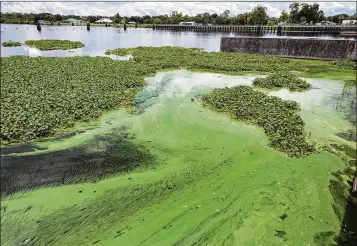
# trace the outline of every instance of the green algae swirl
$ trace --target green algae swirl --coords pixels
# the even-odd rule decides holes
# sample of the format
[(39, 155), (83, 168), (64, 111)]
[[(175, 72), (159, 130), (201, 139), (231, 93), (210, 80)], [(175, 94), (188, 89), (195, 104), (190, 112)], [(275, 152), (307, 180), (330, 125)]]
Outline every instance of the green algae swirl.
[(41, 40), (29, 40), (25, 41), (25, 45), (27, 45), (31, 47), (36, 48), (42, 51), (49, 50), (67, 50), (85, 47), (83, 43), (79, 41), (63, 40), (47, 39), (43, 39)]
[(315, 150), (314, 146), (308, 143), (305, 138), (304, 123), (300, 116), (296, 114), (296, 111), (301, 109), (295, 101), (285, 101), (277, 97), (268, 96), (262, 92), (254, 91), (251, 87), (245, 86), (236, 86), (231, 88), (215, 89), (207, 95), (202, 96), (202, 100), (205, 105), (222, 112), (225, 112), (235, 119), (255, 124), (262, 127), (269, 138), (271, 146), (291, 156), (300, 157), (311, 153)]
[[(78, 128), (86, 131), (67, 139), (55, 141), (70, 151), (76, 145), (83, 153), (72, 159), (52, 149), (48, 156), (78, 162), (79, 166), (87, 164), (97, 167), (97, 160), (103, 157), (115, 161), (122, 147), (113, 148), (102, 141), (107, 133), (117, 139), (118, 126), (125, 126), (129, 136), (135, 135), (134, 139), (128, 138), (132, 146), (143, 145), (142, 150), (148, 153), (137, 152), (140, 163), (152, 156), (146, 169), (135, 169), (100, 181), (41, 188), (27, 192), (19, 192), (3, 199), (1, 203), (2, 220), (1, 245), (149, 245), (315, 245), (335, 245), (341, 233), (341, 218), (345, 213), (346, 198), (349, 193), (345, 175), (333, 176), (334, 172), (345, 169), (344, 161), (338, 155), (324, 151), (301, 158), (290, 158), (267, 146), (269, 139), (260, 127), (250, 124), (244, 124), (221, 113), (202, 107), (199, 102), (189, 100), (197, 95), (207, 94), (213, 88), (245, 84), (250, 85), (255, 76), (231, 76), (219, 74), (195, 73), (183, 69), (159, 74), (146, 80), (147, 87), (137, 95), (135, 101), (145, 109), (139, 114), (130, 114), (123, 110), (110, 111), (102, 115), (98, 121), (78, 124)], [(324, 80), (309, 80), (314, 89), (301, 92), (292, 92), (285, 90), (269, 92), (268, 96), (275, 93), (285, 100), (293, 100), (299, 102), (301, 110), (297, 112), (306, 123), (305, 128), (313, 132), (313, 139), (329, 141), (338, 131), (349, 126), (341, 113), (335, 111), (333, 103), (342, 90), (343, 82)], [(35, 163), (27, 163), (36, 175), (41, 175), (44, 167), (51, 171), (49, 164), (42, 167), (30, 166), (37, 163), (35, 156), (25, 156)], [(34, 175), (16, 177), (21, 181), (32, 181)], [(43, 147), (51, 145), (53, 140), (41, 142)], [(88, 138), (91, 134), (103, 138)], [(7, 175), (15, 175), (18, 169), (14, 168), (14, 172)], [(97, 127), (89, 131), (86, 127)], [(4, 157), (1, 163), (7, 165)], [(340, 105), (350, 105), (349, 101)], [(315, 128), (320, 130), (316, 135)], [(354, 229), (346, 226), (346, 230)]]

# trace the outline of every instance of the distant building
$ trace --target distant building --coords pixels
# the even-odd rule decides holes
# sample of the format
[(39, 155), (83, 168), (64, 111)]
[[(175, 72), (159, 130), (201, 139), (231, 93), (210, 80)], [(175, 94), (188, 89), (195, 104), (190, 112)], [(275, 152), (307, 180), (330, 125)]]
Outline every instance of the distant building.
[(283, 25), (287, 25), (287, 22), (279, 22), (278, 25), (283, 26)]
[(46, 22), (43, 20), (38, 20), (39, 25), (40, 24), (44, 24)]
[(179, 25), (190, 26), (195, 26), (198, 25), (194, 22), (180, 22)]
[(81, 23), (82, 21), (83, 20), (79, 20), (72, 18), (68, 18), (70, 19), (66, 19), (65, 22), (72, 23)]
[(113, 21), (109, 19), (103, 18), (94, 22), (97, 23), (112, 23)]
[(355, 20), (343, 20), (342, 23), (342, 25), (356, 25), (357, 23), (357, 21)]
[(327, 21), (321, 21), (320, 23), (316, 23), (316, 25), (321, 26), (328, 26), (337, 25), (333, 22)]
[(128, 22), (128, 24), (134, 24), (135, 26), (136, 22)]

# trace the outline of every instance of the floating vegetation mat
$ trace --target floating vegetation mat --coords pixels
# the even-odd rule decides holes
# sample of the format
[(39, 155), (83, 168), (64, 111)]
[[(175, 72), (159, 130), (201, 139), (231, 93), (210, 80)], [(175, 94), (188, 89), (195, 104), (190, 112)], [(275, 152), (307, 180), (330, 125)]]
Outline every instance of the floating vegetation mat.
[(47, 136), (53, 134), (56, 128), (71, 127), (77, 121), (86, 121), (97, 118), (102, 111), (122, 106), (123, 107), (130, 106), (137, 91), (142, 89), (144, 85), (144, 76), (156, 71), (152, 68), (144, 65), (118, 61), (114, 61), (109, 58), (99, 57), (95, 58), (87, 57), (57, 58), (40, 57), (36, 58), (22, 57), (1, 58), (1, 130), (0, 137), (3, 142), (25, 141)]
[(5, 41), (7, 42), (3, 42), (2, 45), (4, 47), (14, 47), (21, 46), (21, 43), (16, 41)]
[(343, 69), (357, 69), (357, 65), (355, 61), (346, 60), (340, 59), (336, 59), (338, 60), (334, 60), (330, 62), (331, 65), (338, 68)]
[(307, 82), (288, 72), (277, 72), (271, 75), (270, 75), (265, 78), (257, 78), (253, 81), (253, 85), (260, 87), (269, 88), (287, 88), (291, 90), (299, 90), (308, 89), (311, 85)]
[(286, 153), (290, 156), (301, 157), (314, 151), (314, 146), (306, 142), (304, 128), (304, 123), (300, 116), (295, 113), (300, 109), (299, 106), (295, 101), (285, 101), (277, 97), (268, 96), (262, 92), (254, 91), (251, 87), (245, 86), (237, 86), (232, 88), (214, 89), (210, 94), (202, 96), (203, 104), (219, 111), (226, 112), (232, 117), (236, 119), (255, 124), (264, 128), (265, 133), (269, 136), (271, 146), (281, 151)]
[(84, 47), (84, 44), (79, 41), (61, 40), (54, 40), (50, 39), (46, 40), (45, 39), (41, 40), (29, 40), (25, 41), (25, 44), (31, 47), (36, 48), (43, 51), (46, 50), (67, 50)]
[(208, 52), (204, 52), (200, 49), (194, 48), (189, 49), (177, 47), (162, 47), (158, 48), (152, 47), (137, 47), (139, 48), (107, 50), (105, 54), (126, 55), (131, 55), (134, 57), (134, 61), (144, 64), (149, 64), (156, 67), (157, 69), (166, 68), (185, 68), (233, 72), (251, 71), (260, 72), (265, 72), (288, 71), (293, 70), (300, 71), (304, 71), (308, 69), (304, 63), (293, 59), (285, 59), (277, 57), (269, 57), (269, 59), (262, 55), (258, 55), (239, 53)]

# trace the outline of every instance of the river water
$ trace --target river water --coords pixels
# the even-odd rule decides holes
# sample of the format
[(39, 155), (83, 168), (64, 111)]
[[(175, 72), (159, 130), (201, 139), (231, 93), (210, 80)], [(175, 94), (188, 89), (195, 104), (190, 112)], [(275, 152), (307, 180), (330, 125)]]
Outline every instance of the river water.
[[(24, 218), (20, 212), (31, 206), (26, 223), (14, 225), (24, 231), (16, 240), (25, 241), (34, 234), (37, 245), (41, 245), (50, 240), (56, 245), (72, 245), (75, 240), (84, 245), (99, 241), (101, 245), (172, 245), (179, 242), (183, 245), (190, 245), (198, 240), (200, 245), (219, 245), (228, 237), (230, 245), (278, 245), (285, 241), (312, 246), (317, 238), (325, 242), (332, 242), (332, 236), (338, 236), (340, 223), (331, 205), (334, 201), (328, 189), (331, 172), (344, 167), (343, 161), (337, 156), (327, 152), (316, 153), (305, 158), (289, 158), (277, 151), (268, 147), (268, 141), (262, 129), (256, 126), (241, 123), (231, 119), (227, 116), (204, 108), (199, 103), (189, 100), (194, 96), (206, 93), (213, 89), (238, 85), (252, 85), (252, 81), (257, 75), (234, 76), (208, 73), (198, 73), (185, 70), (158, 73), (153, 77), (147, 78), (147, 87), (136, 96), (136, 105), (143, 110), (138, 114), (131, 114), (123, 110), (115, 110), (105, 113), (98, 121), (91, 123), (79, 123), (74, 128), (82, 132), (64, 140), (44, 141), (37, 144), (42, 148), (35, 156), (28, 154), (3, 157), (2, 161), (19, 167), (15, 172), (22, 172), (21, 180), (37, 180), (43, 167), (32, 167), (50, 163), (55, 172), (67, 163), (75, 163), (79, 160), (81, 165), (91, 167), (100, 165), (102, 158), (95, 153), (109, 153), (111, 158), (117, 158), (122, 149), (111, 152), (111, 147), (102, 136), (113, 136), (123, 128), (135, 138), (133, 142), (145, 147), (154, 157), (155, 165), (141, 171), (132, 172), (98, 182), (35, 190), (27, 195), (16, 195), (2, 203), (7, 207), (5, 223), (15, 223), (13, 218)], [(290, 92), (286, 90), (270, 91), (269, 94), (296, 101), (301, 104), (301, 117), (306, 123), (306, 132), (313, 132), (311, 139), (321, 143), (339, 141), (335, 133), (352, 127), (344, 117), (344, 112), (353, 99), (345, 93), (344, 84), (336, 81), (309, 79), (314, 88), (305, 92)], [(340, 105), (347, 105), (336, 112), (336, 99), (345, 94)], [(135, 216), (124, 221), (120, 216), (129, 214), (135, 207)], [(98, 214), (105, 222), (97, 226)], [(12, 234), (8, 231), (4, 240), (9, 241)], [(81, 234), (67, 233), (81, 229)], [(72, 193), (71, 199), (66, 198)]]
[[(41, 179), (43, 174), (61, 178), (62, 172), (75, 172), (77, 165), (81, 172), (101, 166), (103, 159), (116, 162), (134, 154), (148, 161), (146, 168), (96, 182), (39, 189), (25, 193), (19, 193), (1, 202), (6, 212), (2, 220), (2, 241), (5, 245), (10, 242), (29, 242), (33, 245), (45, 245), (51, 242), (55, 245), (87, 245), (91, 244), (106, 245), (221, 245), (223, 241), (227, 245), (314, 245), (326, 245), (333, 242), (333, 236), (338, 237), (341, 224), (332, 205), (335, 201), (329, 190), (332, 173), (345, 167), (345, 163), (336, 155), (323, 151), (304, 158), (289, 158), (268, 146), (268, 140), (263, 130), (256, 126), (235, 121), (225, 115), (203, 108), (199, 102), (192, 102), (191, 98), (208, 92), (214, 88), (231, 87), (237, 85), (252, 85), (252, 80), (259, 75), (234, 76), (210, 73), (198, 73), (184, 70), (157, 73), (154, 77), (147, 78), (147, 87), (136, 96), (135, 104), (139, 112), (132, 114), (122, 110), (113, 110), (105, 113), (95, 122), (79, 123), (72, 129), (79, 133), (64, 139), (56, 139), (34, 143), (39, 150), (1, 157), (6, 167), (14, 167), (9, 174), (15, 176), (19, 183)], [(43, 52), (24, 46), (12, 48), (1, 47), (1, 56), (19, 55), (42, 56), (103, 55), (105, 50), (121, 47), (152, 46), (178, 46), (203, 48), (207, 51), (219, 51), (220, 36), (235, 34), (157, 31), (141, 29), (94, 28), (88, 33), (84, 27), (60, 26), (44, 26), (40, 33), (31, 25), (1, 25), (1, 41), (16, 40), (23, 42), (30, 39), (65, 39), (82, 41), (86, 46), (73, 52), (63, 51), (49, 51)], [(299, 114), (306, 124), (306, 132), (312, 134), (308, 137), (322, 146), (331, 143), (342, 143), (351, 148), (355, 143), (340, 138), (335, 134), (355, 128), (345, 117), (355, 102), (355, 87), (340, 82), (323, 79), (306, 79), (313, 87), (306, 92), (291, 92), (287, 90), (268, 91), (269, 95), (296, 101), (302, 106)], [(133, 145), (124, 146), (125, 140), (116, 146), (104, 137), (120, 134), (122, 128), (133, 137), (132, 142), (146, 151), (135, 153)], [(148, 158), (153, 158), (155, 165), (149, 164)], [(13, 232), (22, 230), (21, 236)]]
[[(218, 52), (220, 49), (220, 41), (222, 36), (246, 36), (246, 34), (238, 33), (220, 33), (184, 32), (160, 30), (154, 30), (146, 28), (129, 28), (125, 31), (121, 28), (107, 27), (91, 27), (90, 31), (86, 31), (86, 26), (55, 26), (46, 25), (42, 26), (42, 31), (38, 32), (35, 25), (21, 25), (1, 24), (1, 41), (3, 42), (11, 40), (23, 42), (27, 40), (50, 39), (66, 39), (74, 41), (80, 41), (85, 44), (85, 48), (76, 49), (70, 52), (62, 50), (48, 51), (41, 51), (24, 45), (20, 47), (1, 47), (1, 56), (21, 55), (36, 56), (57, 56), (61, 57), (66, 56), (86, 55), (93, 56), (103, 56), (107, 49), (126, 48), (141, 46), (179, 46), (189, 48), (202, 48), (206, 51), (212, 52)], [(315, 37), (326, 39), (335, 38), (330, 35)], [(270, 34), (264, 34), (264, 37), (276, 37), (276, 35)], [(300, 36), (298, 37), (290, 36), (286, 38), (305, 38)], [(308, 39), (313, 37), (304, 37)]]

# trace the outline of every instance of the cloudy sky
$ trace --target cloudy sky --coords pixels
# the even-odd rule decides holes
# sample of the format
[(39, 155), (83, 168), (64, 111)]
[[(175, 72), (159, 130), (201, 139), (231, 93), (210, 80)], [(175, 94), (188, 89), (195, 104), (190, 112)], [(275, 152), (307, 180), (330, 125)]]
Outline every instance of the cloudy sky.
[[(283, 9), (287, 10), (289, 6), (290, 2), (252, 2), (247, 0), (240, 2), (167, 2), (79, 2), (1, 2), (1, 12), (9, 12), (36, 13), (45, 12), (63, 14), (88, 15), (96, 15), (111, 16), (119, 12), (121, 16), (134, 16), (153, 15), (168, 14), (174, 11), (178, 11), (184, 14), (193, 15), (206, 12), (219, 14), (228, 9), (235, 15), (241, 13), (248, 12), (258, 5), (262, 5), (267, 7), (267, 11), (270, 16), (278, 17)], [(356, 13), (356, 2), (334, 1), (336, 2), (318, 2), (325, 15), (332, 15), (342, 13), (352, 14)], [(307, 2), (311, 4), (313, 2)]]

